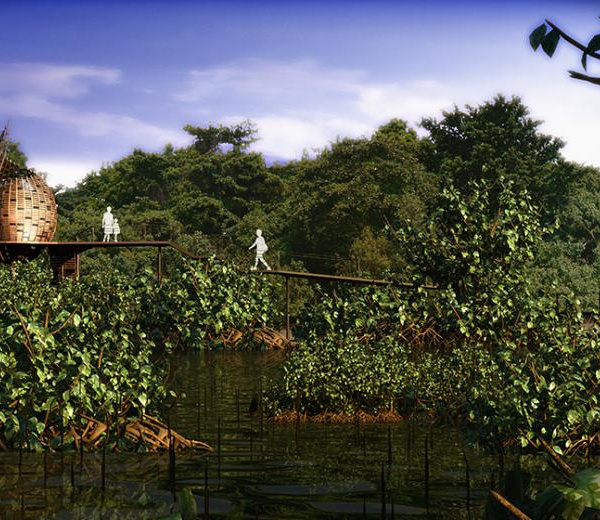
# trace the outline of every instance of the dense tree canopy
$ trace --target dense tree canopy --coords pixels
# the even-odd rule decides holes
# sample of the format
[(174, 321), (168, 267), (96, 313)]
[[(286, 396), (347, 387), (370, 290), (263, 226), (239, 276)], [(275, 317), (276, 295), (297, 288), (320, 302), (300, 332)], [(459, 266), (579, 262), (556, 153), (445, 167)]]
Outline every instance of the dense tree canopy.
[(507, 99), (501, 95), (477, 107), (468, 106), (463, 110), (457, 107), (451, 112), (444, 112), (442, 120), (426, 119), (421, 124), (430, 133), (422, 145), (422, 159), (429, 170), (437, 172), (444, 178), (450, 178), (459, 189), (464, 189), (470, 180), (494, 181), (501, 176), (512, 182), (517, 193), (525, 188), (532, 194), (534, 201), (545, 209), (551, 209), (562, 202), (556, 199), (563, 196), (572, 176), (572, 171), (566, 167), (560, 153), (563, 143), (558, 139), (541, 133), (538, 128), (541, 123), (529, 117), (529, 112), (518, 97)]
[[(426, 171), (417, 159), (418, 139), (414, 131), (408, 129), (403, 121), (393, 120), (380, 128), (369, 138), (339, 140), (323, 151), (315, 159), (306, 159), (289, 165), (291, 175), (288, 181), (289, 194), (286, 201), (275, 210), (282, 222), (284, 239), (292, 251), (300, 251), (308, 254), (342, 258), (347, 261), (352, 248), (358, 248), (364, 233), (379, 233), (385, 226), (387, 222), (408, 219), (419, 222), (424, 219), (436, 191), (435, 177)], [(318, 268), (319, 258), (306, 263), (313, 268)]]
[(123, 238), (175, 239), (200, 254), (220, 254), (249, 261), (247, 249), (257, 227), (264, 230), (273, 264), (315, 271), (387, 276), (390, 271), (401, 277), (410, 277), (412, 252), (404, 250), (385, 231), (389, 223), (395, 230), (408, 224), (417, 231), (425, 229), (434, 220), (440, 192), (451, 183), (458, 199), (468, 199), (474, 182), (490, 191), (487, 220), (494, 222), (504, 184), (519, 198), (527, 191), (540, 211), (543, 225), (554, 227), (559, 222), (556, 232), (541, 243), (530, 273), (544, 291), (558, 278), (559, 291), (575, 290), (587, 307), (596, 304), (599, 286), (595, 281), (600, 273), (597, 238), (600, 232), (600, 171), (565, 161), (561, 154), (562, 141), (539, 131), (540, 122), (531, 118), (520, 98), (499, 96), (478, 106), (459, 107), (421, 122), (426, 135), (421, 137), (404, 122), (394, 118), (370, 135), (357, 138), (341, 138), (314, 155), (294, 161), (267, 165), (262, 155), (247, 148), (255, 139), (255, 129), (249, 121), (233, 126), (185, 127), (195, 140), (190, 146), (179, 148), (168, 145), (159, 153), (134, 150), (130, 155), (87, 176), (78, 186), (59, 194), (60, 238), (90, 239), (93, 227), (97, 236), (104, 207), (110, 204), (120, 220)]

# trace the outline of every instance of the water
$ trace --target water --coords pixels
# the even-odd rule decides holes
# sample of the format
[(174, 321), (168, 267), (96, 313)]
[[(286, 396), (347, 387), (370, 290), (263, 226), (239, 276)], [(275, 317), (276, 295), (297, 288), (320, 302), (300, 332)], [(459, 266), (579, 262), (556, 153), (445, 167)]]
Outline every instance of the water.
[[(169, 481), (169, 454), (106, 454), (106, 482), (102, 492), (101, 454), (79, 453), (47, 454), (0, 454), (0, 519), (18, 519), (161, 518), (177, 510), (177, 493), (188, 487), (196, 501), (199, 517), (247, 519), (420, 518), (433, 518), (482, 518), (493, 471), (498, 479), (497, 460), (467, 449), (456, 431), (413, 424), (319, 424), (305, 423), (277, 424), (266, 420), (258, 405), (261, 393), (279, 373), (280, 356), (275, 353), (229, 353), (187, 353), (177, 358), (173, 388), (184, 394), (174, 403), (164, 403), (172, 426), (181, 434), (208, 442), (215, 450), (214, 454), (177, 453), (174, 485)], [(466, 460), (469, 465), (470, 485), (466, 490)], [(426, 486), (426, 449), (428, 456), (428, 477)]]

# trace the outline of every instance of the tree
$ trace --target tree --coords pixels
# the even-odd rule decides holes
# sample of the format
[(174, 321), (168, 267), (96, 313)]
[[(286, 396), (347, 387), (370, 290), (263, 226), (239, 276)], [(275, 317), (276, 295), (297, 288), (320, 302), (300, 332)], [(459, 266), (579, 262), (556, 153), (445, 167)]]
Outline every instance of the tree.
[(21, 168), (26, 168), (26, 164), (28, 159), (27, 157), (20, 148), (20, 144), (17, 142), (11, 141), (6, 126), (0, 134), (0, 158), (2, 158), (3, 154), (11, 161)]
[[(586, 45), (577, 40), (569, 35), (549, 20), (544, 20), (546, 21), (533, 30), (529, 37), (530, 44), (535, 51), (541, 46), (542, 50), (550, 57), (552, 57), (556, 49), (561, 38), (574, 47), (582, 52), (581, 65), (586, 72), (588, 57), (598, 60), (600, 60), (600, 33), (593, 36)], [(600, 77), (592, 76), (578, 72), (573, 70), (569, 70), (570, 77), (595, 84), (600, 85)]]
[[(137, 149), (127, 156), (90, 174), (77, 186), (60, 194), (58, 202), (61, 213), (60, 239), (89, 236), (90, 227), (103, 207), (109, 205), (119, 214), (124, 236), (152, 239), (171, 237), (173, 229), (192, 236), (198, 232), (208, 235), (221, 235), (240, 222), (242, 217), (256, 208), (276, 200), (283, 188), (279, 178), (269, 172), (262, 155), (245, 150), (253, 140), (254, 128), (249, 122), (230, 127), (185, 127), (189, 132), (196, 136), (196, 143), (179, 149), (167, 144), (161, 152), (152, 153)], [(82, 222), (88, 230), (82, 229)]]
[(219, 126), (198, 127), (190, 125), (185, 125), (184, 130), (195, 138), (193, 145), (196, 150), (200, 153), (214, 153), (223, 149), (224, 145), (230, 145), (237, 152), (244, 150), (251, 144), (257, 140), (254, 136), (256, 132), (256, 128), (250, 121), (246, 120), (241, 123), (229, 126), (217, 125)]
[(557, 290), (561, 295), (573, 291), (586, 311), (597, 307), (600, 285), (600, 170), (594, 167), (567, 164), (573, 171), (572, 175), (576, 180), (568, 191), (563, 204), (556, 208), (555, 214), (560, 224), (551, 240), (543, 242), (536, 253), (536, 264), (531, 274), (540, 290), (547, 293), (554, 283), (558, 281)]
[(356, 139), (341, 139), (322, 151), (317, 157), (290, 163), (282, 175), (287, 178), (287, 191), (284, 203), (276, 208), (274, 219), (283, 223), (282, 236), (290, 251), (302, 254), (307, 268), (314, 270), (336, 271), (342, 265), (347, 266), (352, 245), (367, 226), (377, 235), (385, 226), (387, 221), (394, 221), (400, 218), (420, 222), (427, 212), (430, 203), (435, 197), (437, 183), (434, 176), (426, 172), (417, 157), (419, 142), (416, 133), (401, 120), (393, 120), (378, 129), (372, 136)]
[(421, 143), (420, 157), (427, 169), (436, 173), (443, 179), (450, 179), (459, 190), (465, 191), (470, 181), (485, 181), (492, 185), (501, 176), (510, 181), (516, 194), (526, 189), (530, 193), (536, 203), (546, 211), (549, 218), (553, 219), (553, 209), (561, 204), (572, 180), (572, 171), (565, 164), (560, 153), (563, 144), (561, 140), (541, 133), (538, 129), (541, 122), (530, 118), (528, 109), (518, 97), (506, 98), (498, 94), (494, 99), (476, 107), (467, 106), (463, 109), (455, 107), (453, 111), (445, 112), (440, 120), (432, 118), (424, 119), (421, 124), (430, 134)]

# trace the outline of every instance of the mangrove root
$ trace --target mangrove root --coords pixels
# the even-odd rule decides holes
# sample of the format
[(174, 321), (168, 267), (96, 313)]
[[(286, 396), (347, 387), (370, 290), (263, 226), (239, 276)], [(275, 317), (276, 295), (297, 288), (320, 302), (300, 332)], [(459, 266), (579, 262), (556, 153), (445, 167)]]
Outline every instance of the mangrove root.
[[(281, 350), (286, 348), (291, 342), (276, 330), (268, 327), (263, 327), (262, 329), (252, 332), (252, 338), (255, 342), (265, 344), (269, 349)], [(219, 335), (218, 338), (223, 345), (228, 346), (233, 346), (239, 343), (244, 336), (244, 335), (239, 329), (232, 329), (227, 332)]]
[[(175, 450), (194, 449), (205, 451), (214, 451), (209, 445), (200, 441), (186, 438), (179, 434), (157, 419), (144, 413), (141, 419), (118, 426), (118, 437), (124, 438), (134, 445), (142, 446), (148, 451), (155, 452), (169, 449), (171, 442)], [(72, 425), (67, 432), (72, 438), (77, 449), (83, 444), (83, 448), (89, 451), (97, 450), (105, 443), (106, 437), (109, 427), (106, 423), (94, 418), (86, 416), (81, 416), (85, 422), (83, 426)], [(44, 435), (46, 443), (49, 445), (52, 439), (61, 435), (55, 425), (46, 430)]]
[(531, 518), (515, 506), (500, 494), (493, 490), (490, 491), (493, 498), (505, 508), (513, 515), (519, 520), (531, 520)]

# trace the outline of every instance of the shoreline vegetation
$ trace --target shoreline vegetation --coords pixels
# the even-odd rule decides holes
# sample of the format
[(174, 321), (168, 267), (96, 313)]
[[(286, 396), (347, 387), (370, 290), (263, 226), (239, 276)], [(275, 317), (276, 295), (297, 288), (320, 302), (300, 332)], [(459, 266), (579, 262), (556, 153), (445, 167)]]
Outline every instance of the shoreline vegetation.
[[(490, 451), (554, 452), (560, 457), (590, 457), (600, 451), (600, 355), (598, 316), (600, 232), (600, 170), (563, 161), (560, 140), (541, 134), (520, 101), (499, 96), (489, 103), (443, 114), (443, 119), (421, 122), (429, 136), (421, 138), (402, 121), (392, 120), (368, 138), (340, 140), (311, 158), (267, 168), (260, 154), (246, 152), (254, 131), (248, 122), (228, 132), (188, 127), (196, 141), (189, 147), (150, 154), (139, 151), (87, 177), (80, 185), (61, 194), (62, 240), (85, 236), (106, 203), (118, 209), (123, 234), (134, 240), (137, 223), (156, 240), (176, 231), (185, 247), (195, 253), (212, 250), (228, 260), (190, 261), (171, 253), (161, 286), (147, 269), (149, 258), (142, 253), (89, 252), (82, 278), (53, 285), (45, 258), (0, 268), (0, 439), (5, 448), (39, 451), (65, 445), (43, 441), (49, 431), (86, 431), (86, 416), (117, 425), (116, 448), (126, 447), (126, 427), (151, 416), (167, 423), (176, 396), (168, 390), (172, 354), (181, 349), (266, 348), (275, 344), (286, 304), (281, 281), (243, 274), (236, 266), (249, 263), (236, 253), (258, 227), (266, 231), (272, 251), (282, 251), (282, 263), (288, 268), (358, 274), (414, 284), (415, 288), (338, 286), (295, 281), (292, 307), (294, 342), (281, 363), (281, 379), (264, 392), (261, 410), (274, 421), (373, 420), (412, 417), (461, 427), (467, 441)], [(310, 249), (301, 262), (292, 252)]]
[[(82, 437), (94, 434), (94, 441), (108, 442), (117, 449), (155, 449), (154, 440), (166, 431), (159, 421), (168, 420), (170, 408), (178, 396), (167, 390), (172, 369), (169, 361), (177, 349), (224, 348), (241, 343), (259, 348), (275, 345), (282, 348), (276, 332), (265, 325), (277, 321), (269, 304), (271, 287), (264, 286), (254, 277), (240, 277), (237, 269), (220, 262), (182, 262), (178, 273), (158, 286), (151, 273), (132, 277), (110, 270), (55, 285), (46, 258), (26, 263), (17, 263), (0, 268), (0, 441), (2, 449), (22, 449), (34, 451), (69, 449)], [(171, 432), (178, 444), (205, 449), (200, 443), (189, 441)], [(138, 442), (131, 442), (137, 431)]]

